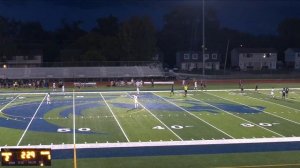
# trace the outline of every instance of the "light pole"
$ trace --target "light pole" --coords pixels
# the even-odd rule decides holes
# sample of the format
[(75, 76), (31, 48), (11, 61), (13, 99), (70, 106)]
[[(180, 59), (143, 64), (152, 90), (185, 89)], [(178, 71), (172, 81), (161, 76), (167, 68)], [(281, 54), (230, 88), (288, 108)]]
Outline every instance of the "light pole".
[(202, 13), (203, 11), (202, 16), (202, 24), (203, 22), (202, 27), (203, 32), (202, 30), (203, 36), (202, 34), (203, 38), (202, 52), (203, 56), (202, 54), (203, 61), (202, 64), (203, 62), (202, 67), (202, 75), (204, 79), (205, 73), (205, 56), (204, 58), (205, 52), (205, 47), (206, 49), (205, 42), (205, 0), (202, 0)]
[(265, 60), (266, 56), (266, 54), (264, 54), (262, 59), (261, 62), (261, 71), (263, 68), (263, 64)]
[(229, 38), (227, 42), (226, 53), (224, 66), (224, 70), (223, 73), (225, 74), (226, 67), (227, 61), (228, 52), (229, 48), (230, 41)]
[(5, 88), (7, 86), (6, 73), (7, 66), (5, 63), (3, 66), (3, 80), (4, 84), (3, 82)]
[(6, 73), (7, 65), (5, 63), (3, 66), (3, 78), (6, 79)]

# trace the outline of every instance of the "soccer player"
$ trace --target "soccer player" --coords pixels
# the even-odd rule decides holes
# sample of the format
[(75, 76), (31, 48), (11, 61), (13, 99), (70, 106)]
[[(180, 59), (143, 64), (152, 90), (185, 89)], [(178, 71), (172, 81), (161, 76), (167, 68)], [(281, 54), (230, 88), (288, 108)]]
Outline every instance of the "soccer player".
[(15, 91), (16, 89), (17, 91), (18, 83), (16, 80), (13, 85)]
[(286, 90), (287, 89), (283, 88), (282, 93), (282, 99), (286, 100), (285, 99), (286, 95)]
[(151, 82), (151, 86), (154, 87), (154, 79), (152, 77)]
[(256, 93), (258, 90), (258, 85), (256, 84), (255, 89)]
[(242, 84), (240, 87), (241, 91), (242, 94), (244, 92), (244, 88)]
[(187, 83), (185, 86), (184, 84), (184, 97), (188, 96), (187, 95), (188, 87)]
[(54, 92), (55, 90), (56, 92), (56, 83), (54, 82), (52, 86)]
[(138, 82), (137, 80), (136, 85), (137, 95), (139, 95), (140, 89), (139, 90), (140, 84), (139, 80)]
[(204, 86), (202, 81), (202, 79), (200, 83), (201, 89), (203, 91)]
[(47, 104), (51, 104), (51, 102), (50, 93), (48, 93), (46, 98), (47, 102)]
[(135, 108), (138, 108), (138, 99), (137, 95), (133, 95), (134, 102)]
[(273, 89), (272, 87), (271, 92), (270, 94), (273, 99), (275, 97), (274, 92), (274, 87)]
[(199, 89), (197, 87), (197, 80), (195, 80), (194, 83), (194, 90), (195, 90)]
[(173, 85), (172, 83), (171, 88), (170, 96), (173, 95), (174, 95), (174, 83)]
[(286, 94), (286, 98), (288, 98), (289, 88), (286, 88), (285, 90)]
[(65, 92), (65, 88), (63, 84), (62, 86), (62, 92), (64, 93)]

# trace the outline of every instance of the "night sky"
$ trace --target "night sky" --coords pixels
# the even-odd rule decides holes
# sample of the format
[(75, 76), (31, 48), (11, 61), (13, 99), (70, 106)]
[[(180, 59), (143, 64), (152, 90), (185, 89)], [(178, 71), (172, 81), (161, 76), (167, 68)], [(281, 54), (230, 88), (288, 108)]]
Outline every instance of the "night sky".
[[(191, 5), (201, 5), (203, 0), (185, 0), (181, 1), (175, 0), (103, 0), (21, 0), (0, 0), (0, 15), (12, 19), (24, 21), (40, 21), (46, 30), (54, 30), (60, 26), (63, 19), (70, 22), (77, 20), (81, 20), (84, 21), (83, 28), (88, 30), (95, 26), (97, 18), (107, 16), (111, 14), (122, 20), (126, 19), (134, 15), (147, 15), (151, 17), (159, 30), (163, 25), (163, 16), (173, 8), (174, 6), (186, 4)], [(243, 32), (247, 32), (255, 34), (275, 34), (278, 23), (287, 17), (295, 17), (300, 18), (300, 1), (294, 0), (206, 0), (206, 5), (215, 9), (222, 27), (226, 27), (238, 30)]]

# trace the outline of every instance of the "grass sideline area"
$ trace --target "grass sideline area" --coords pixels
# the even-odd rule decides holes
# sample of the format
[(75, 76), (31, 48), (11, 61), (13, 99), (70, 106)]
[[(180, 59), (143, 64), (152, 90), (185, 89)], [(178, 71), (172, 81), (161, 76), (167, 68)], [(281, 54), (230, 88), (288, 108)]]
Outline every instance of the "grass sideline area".
[[(167, 167), (178, 168), (186, 167), (191, 168), (211, 167), (228, 168), (243, 168), (268, 167), (295, 167), (295, 168), (300, 166), (300, 151), (293, 152), (272, 152), (250, 153), (224, 154), (200, 155), (167, 156), (143, 157), (134, 157), (112, 158), (85, 159), (78, 159), (78, 167), (82, 167), (95, 168), (99, 167), (106, 168), (131, 168), (135, 167), (154, 168), (163, 168)], [(73, 160), (54, 160), (52, 166), (53, 167), (73, 167)]]

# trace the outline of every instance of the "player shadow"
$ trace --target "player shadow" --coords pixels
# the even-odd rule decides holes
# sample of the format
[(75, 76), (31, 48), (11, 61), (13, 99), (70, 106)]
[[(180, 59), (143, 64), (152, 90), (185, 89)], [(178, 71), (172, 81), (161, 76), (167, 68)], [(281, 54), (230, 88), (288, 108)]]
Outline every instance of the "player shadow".
[(130, 112), (135, 113), (140, 112), (144, 110), (144, 108), (140, 107), (136, 108), (133, 108), (126, 111), (126, 112)]
[(128, 110), (125, 112), (130, 112), (138, 110), (138, 108), (133, 108)]

